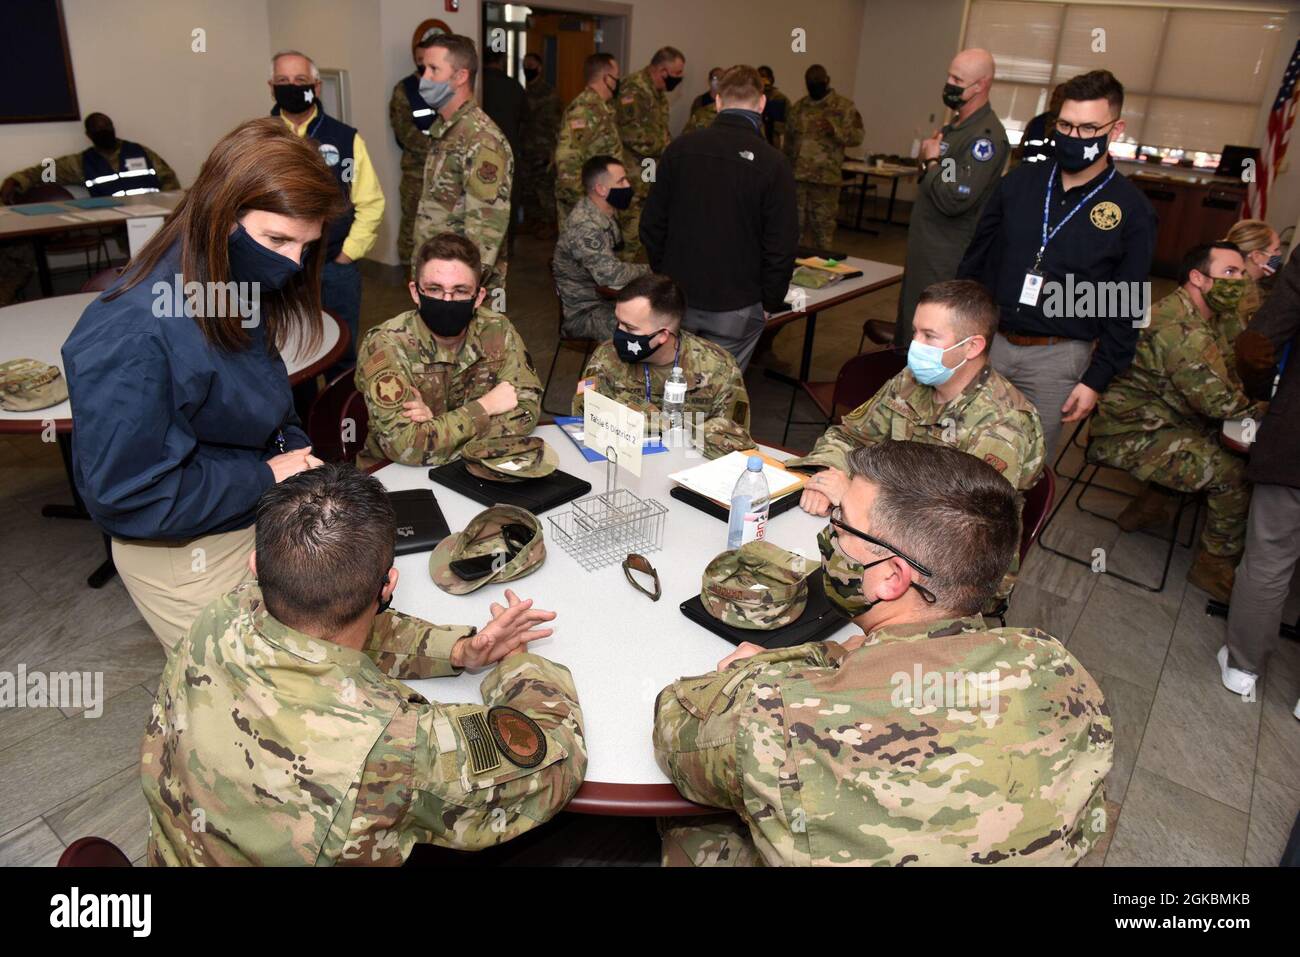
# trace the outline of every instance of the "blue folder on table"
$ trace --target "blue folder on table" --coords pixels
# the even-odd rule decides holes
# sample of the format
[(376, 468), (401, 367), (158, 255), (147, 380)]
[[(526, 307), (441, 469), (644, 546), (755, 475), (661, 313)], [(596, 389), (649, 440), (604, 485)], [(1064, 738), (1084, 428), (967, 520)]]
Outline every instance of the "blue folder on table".
[(115, 207), (125, 205), (122, 201), (109, 197), (91, 197), (64, 201), (66, 205), (84, 209)]
[[(575, 445), (588, 462), (595, 462), (606, 461), (605, 456), (585, 446), (581, 438), (583, 431), (584, 417), (557, 416), (554, 420), (564, 433)], [(643, 443), (643, 454), (651, 454), (669, 451), (660, 439), (653, 441), (646, 439)]]
[(9, 207), (14, 211), (21, 214), (30, 216), (55, 214), (67, 211), (65, 206), (48, 203), (18, 205)]

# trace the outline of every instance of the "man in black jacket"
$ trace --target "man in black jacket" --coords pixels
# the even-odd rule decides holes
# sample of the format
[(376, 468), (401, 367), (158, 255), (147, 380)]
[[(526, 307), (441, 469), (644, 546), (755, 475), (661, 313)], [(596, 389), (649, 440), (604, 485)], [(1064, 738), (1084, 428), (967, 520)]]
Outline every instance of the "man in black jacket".
[(719, 82), (717, 96), (718, 115), (710, 127), (676, 138), (664, 153), (641, 218), (639, 233), (653, 271), (671, 276), (684, 289), (687, 306), (683, 327), (727, 349), (744, 371), (764, 328), (766, 316), (787, 310), (784, 302), (793, 270), (798, 231), (794, 178), (786, 158), (763, 139), (761, 117), (765, 102), (761, 77), (752, 67), (741, 65), (726, 70)]
[[(1277, 646), (1279, 626), (1300, 551), (1300, 269), (1300, 257), (1292, 256), (1272, 293), (1236, 341), (1237, 368), (1246, 391), (1252, 398), (1270, 400), (1268, 410), (1258, 427), (1245, 476), (1254, 483), (1243, 557), (1237, 568), (1231, 596), (1227, 640), (1218, 655), (1222, 681), (1227, 688), (1253, 701), (1256, 682)], [(1300, 718), (1299, 701), (1294, 712)], [(1277, 366), (1283, 365), (1279, 381)]]

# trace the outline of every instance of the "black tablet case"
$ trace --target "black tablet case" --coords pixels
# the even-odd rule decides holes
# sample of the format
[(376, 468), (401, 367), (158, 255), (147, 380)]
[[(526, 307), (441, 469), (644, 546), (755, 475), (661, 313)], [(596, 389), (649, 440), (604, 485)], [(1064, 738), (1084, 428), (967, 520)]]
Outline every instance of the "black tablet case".
[(460, 493), (486, 506), (505, 504), (523, 508), (537, 515), (592, 492), (591, 484), (559, 469), (544, 477), (528, 479), (515, 483), (489, 481), (470, 474), (461, 459), (430, 469), (428, 475), (430, 480)]
[(411, 489), (391, 492), (387, 494), (397, 516), (397, 533), (395, 554), (402, 555), (431, 550), (451, 532), (431, 489)]
[(735, 628), (713, 617), (704, 607), (698, 594), (680, 604), (680, 609), (686, 617), (735, 645), (750, 642), (768, 649), (788, 647), (822, 639), (842, 627), (846, 621), (831, 605), (824, 592), (822, 584), (823, 569), (819, 568), (808, 576), (808, 599), (804, 612), (797, 621), (777, 629), (769, 630)]
[[(715, 501), (681, 486), (674, 486), (670, 492), (671, 496), (704, 512), (726, 523), (729, 519), (729, 509), (718, 504)], [(802, 497), (798, 490), (789, 493), (769, 506), (769, 519), (786, 512), (797, 506)]]

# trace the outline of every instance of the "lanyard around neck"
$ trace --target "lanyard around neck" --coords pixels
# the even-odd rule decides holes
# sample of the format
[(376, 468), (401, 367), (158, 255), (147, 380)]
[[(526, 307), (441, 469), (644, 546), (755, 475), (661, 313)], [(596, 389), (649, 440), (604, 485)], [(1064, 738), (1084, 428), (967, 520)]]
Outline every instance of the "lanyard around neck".
[[(648, 360), (643, 366), (645, 386), (645, 401), (647, 405), (651, 405), (651, 376)], [(673, 366), (669, 368), (677, 367), (680, 354), (681, 339), (679, 334), (674, 333), (677, 343), (675, 350)]]
[(1107, 185), (1116, 172), (1116, 167), (1112, 166), (1109, 174), (1080, 201), (1049, 233), (1048, 226), (1051, 199), (1059, 164), (1054, 164), (1049, 180), (1044, 205), (1042, 225), (1042, 237), (1041, 244), (1035, 259), (1034, 269), (1037, 270), (1041, 264), (1042, 258), (1047, 245), (1067, 222), (1101, 190)]

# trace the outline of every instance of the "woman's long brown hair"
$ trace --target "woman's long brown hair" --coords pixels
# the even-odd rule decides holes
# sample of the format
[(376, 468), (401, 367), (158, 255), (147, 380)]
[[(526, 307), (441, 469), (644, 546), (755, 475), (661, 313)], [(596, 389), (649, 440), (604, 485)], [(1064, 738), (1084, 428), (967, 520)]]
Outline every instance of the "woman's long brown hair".
[[(295, 331), (305, 348), (316, 349), (322, 336), (320, 277), (330, 220), (345, 212), (346, 204), (336, 180), (315, 148), (289, 131), (279, 118), (271, 117), (245, 122), (219, 140), (190, 188), (167, 221), (128, 266), (123, 284), (105, 299), (115, 298), (146, 279), (172, 244), (180, 241), (183, 282), (230, 283), (228, 238), (239, 217), (248, 210), (263, 210), (297, 219), (322, 221), (322, 238), (308, 246), (302, 269), (280, 290), (260, 295), (260, 316), (265, 325), (268, 347), (280, 351)], [(210, 344), (227, 352), (247, 348), (251, 340), (237, 317), (205, 315), (207, 295), (188, 302), (186, 307)]]

